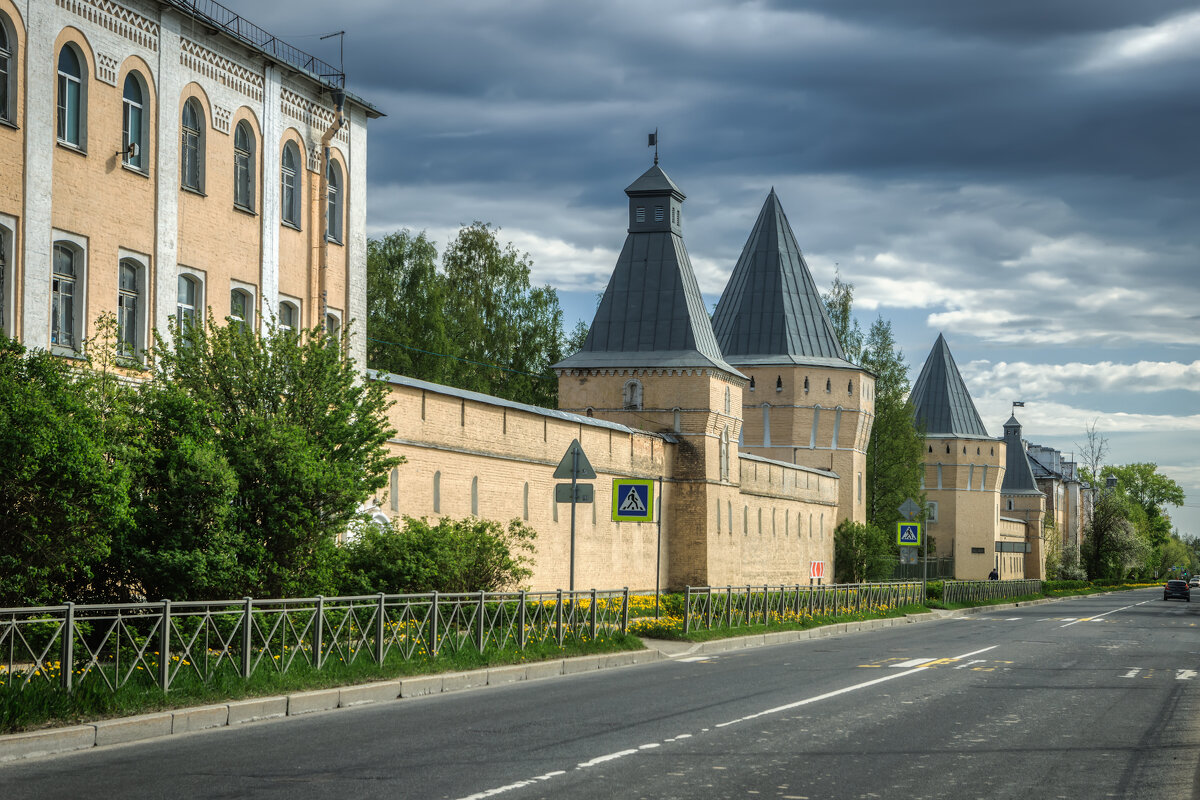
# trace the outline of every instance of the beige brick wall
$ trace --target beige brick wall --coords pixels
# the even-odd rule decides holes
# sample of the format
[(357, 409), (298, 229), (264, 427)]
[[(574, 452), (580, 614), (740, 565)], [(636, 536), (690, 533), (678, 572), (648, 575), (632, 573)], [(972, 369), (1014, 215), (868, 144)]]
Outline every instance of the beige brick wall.
[(938, 503), (938, 520), (927, 524), (927, 534), (934, 539), (939, 556), (954, 556), (956, 577), (962, 579), (985, 579), (995, 564), (995, 544), (998, 534), (1001, 512), (999, 488), (1003, 480), (1006, 449), (1003, 440), (991, 439), (931, 437), (926, 442), (924, 489), (927, 501)]

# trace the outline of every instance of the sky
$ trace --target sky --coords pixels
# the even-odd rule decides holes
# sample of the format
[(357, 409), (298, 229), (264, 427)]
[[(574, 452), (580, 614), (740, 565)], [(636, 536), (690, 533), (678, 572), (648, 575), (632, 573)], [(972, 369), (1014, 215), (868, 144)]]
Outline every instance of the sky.
[(299, 48), (337, 64), (337, 42), (317, 37), (343, 28), (347, 88), (388, 115), (369, 124), (368, 234), (423, 230), (442, 248), (465, 223), (487, 221), (533, 261), (532, 281), (556, 287), (570, 327), (592, 315), (627, 234), (627, 186), (653, 164), (646, 133), (658, 129), (660, 164), (685, 194), (683, 237), (709, 307), (720, 295), (770, 188), (775, 188), (819, 287), (828, 287), (836, 272), (853, 285), (856, 317), (865, 330), (879, 316), (891, 322), (914, 381), (939, 332), (945, 335), (988, 431), (998, 438), (1015, 402), (1026, 440), (1078, 455), (1091, 424), (1108, 445), (1108, 463), (1153, 462), (1188, 493), (1185, 506), (1169, 510), (1181, 534), (1200, 535), (1200, 100), (1200, 8), (1187, 0), (1015, 0), (977, 4), (954, 0), (758, 0), (688, 0), (577, 2), (440, 0), (436, 2), (224, 0), (225, 4)]

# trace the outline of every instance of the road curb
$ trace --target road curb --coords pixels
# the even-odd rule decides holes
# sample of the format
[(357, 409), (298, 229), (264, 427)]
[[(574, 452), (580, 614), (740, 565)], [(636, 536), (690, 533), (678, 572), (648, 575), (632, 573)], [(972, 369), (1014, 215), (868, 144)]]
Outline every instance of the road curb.
[(692, 644), (678, 643), (686, 648), (671, 655), (658, 648), (585, 656), (526, 664), (485, 668), (471, 671), (412, 677), (270, 697), (254, 698), (94, 722), (85, 725), (0, 735), (0, 765), (30, 758), (50, 756), (126, 742), (141, 741), (189, 732), (235, 727), (240, 724), (447, 693), (674, 659), (691, 655), (704, 655), (844, 635), (977, 613), (1056, 602), (1070, 598), (1046, 598), (1040, 600), (956, 610), (934, 610), (929, 613), (838, 624), (803, 630), (765, 633)]

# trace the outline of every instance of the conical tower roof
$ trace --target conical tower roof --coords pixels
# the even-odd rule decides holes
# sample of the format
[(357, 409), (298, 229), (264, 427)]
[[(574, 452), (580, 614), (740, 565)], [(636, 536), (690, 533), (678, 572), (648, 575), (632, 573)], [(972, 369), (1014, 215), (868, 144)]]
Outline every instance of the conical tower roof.
[(821, 298), (776, 193), (771, 189), (717, 306), (712, 323), (718, 342), (727, 359), (738, 364), (797, 364), (850, 367)]
[(714, 367), (741, 376), (721, 355), (681, 233), (680, 220), (681, 206), (685, 196), (656, 163), (625, 190), (630, 199), (630, 225), (627, 237), (582, 349), (553, 366), (557, 369), (608, 367), (646, 368), (657, 367), (694, 368)]
[(945, 435), (959, 437), (989, 437), (942, 334), (939, 335), (910, 394), (916, 421), (924, 424), (926, 435)]
[(1015, 495), (1020, 494), (1040, 495), (1029, 459), (1022, 441), (1022, 426), (1013, 414), (1004, 426), (1004, 436), (1006, 447), (1006, 469), (1001, 488), (1001, 494)]

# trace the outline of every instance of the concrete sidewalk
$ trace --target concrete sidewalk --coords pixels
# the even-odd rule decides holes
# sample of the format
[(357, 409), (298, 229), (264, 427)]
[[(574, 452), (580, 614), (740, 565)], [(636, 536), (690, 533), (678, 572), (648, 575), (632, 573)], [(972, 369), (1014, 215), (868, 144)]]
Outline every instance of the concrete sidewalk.
[(836, 624), (796, 631), (784, 631), (713, 640), (699, 643), (673, 640), (643, 639), (646, 649), (459, 672), (420, 676), (280, 696), (246, 699), (221, 704), (172, 710), (60, 728), (54, 728), (0, 736), (0, 763), (202, 730), (232, 727), (245, 723), (355, 706), (492, 686), (747, 648), (782, 644), (932, 621), (961, 615), (1055, 602), (1057, 598), (957, 610)]

